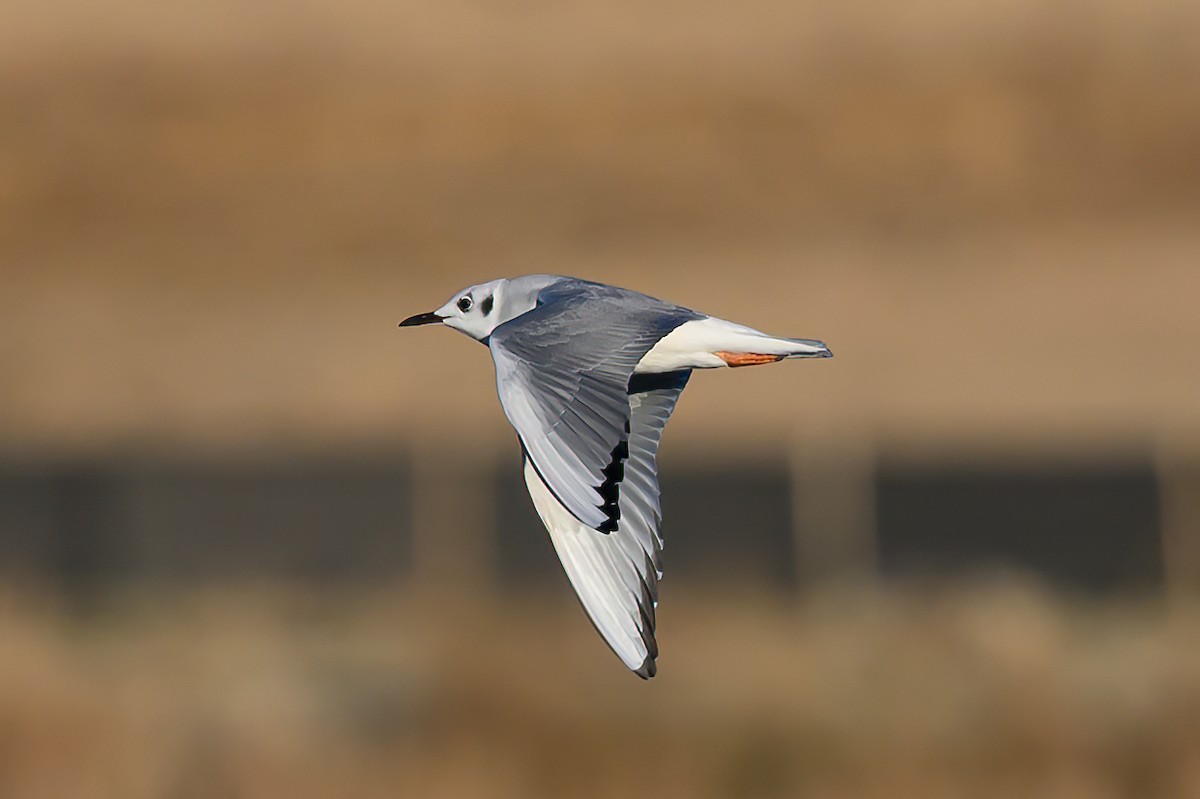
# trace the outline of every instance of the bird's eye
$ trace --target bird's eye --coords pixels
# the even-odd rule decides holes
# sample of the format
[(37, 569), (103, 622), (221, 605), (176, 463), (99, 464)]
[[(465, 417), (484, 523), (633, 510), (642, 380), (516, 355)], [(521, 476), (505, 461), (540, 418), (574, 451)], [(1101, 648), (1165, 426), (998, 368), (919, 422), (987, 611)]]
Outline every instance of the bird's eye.
[(457, 306), (462, 312), (467, 312), (473, 307), (473, 299), (469, 296), (464, 296), (458, 301)]

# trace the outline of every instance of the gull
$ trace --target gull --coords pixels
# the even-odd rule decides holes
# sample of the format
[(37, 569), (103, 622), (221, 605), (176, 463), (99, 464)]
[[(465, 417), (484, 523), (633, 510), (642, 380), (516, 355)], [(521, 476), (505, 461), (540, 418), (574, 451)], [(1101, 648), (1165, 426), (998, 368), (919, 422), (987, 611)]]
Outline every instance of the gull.
[(658, 652), (655, 624), (663, 545), (656, 460), (662, 431), (694, 369), (761, 365), (793, 358), (829, 358), (833, 355), (821, 340), (777, 337), (619, 287), (563, 276), (531, 275), (490, 281), (461, 290), (438, 310), (405, 318), (400, 327), (441, 323), (485, 344), (492, 354), (500, 403), (521, 444), (525, 484), (571, 584), (590, 621), (627, 668), (646, 680), (655, 675)]

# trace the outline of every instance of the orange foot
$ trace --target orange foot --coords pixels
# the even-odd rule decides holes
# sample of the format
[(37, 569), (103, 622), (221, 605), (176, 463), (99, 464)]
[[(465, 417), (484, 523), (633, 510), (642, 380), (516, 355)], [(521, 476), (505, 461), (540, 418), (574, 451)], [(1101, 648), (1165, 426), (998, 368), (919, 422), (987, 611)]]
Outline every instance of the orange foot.
[(729, 367), (738, 367), (758, 365), (777, 362), (783, 359), (785, 355), (776, 355), (752, 353), (737, 353), (722, 351), (713, 353), (723, 360)]

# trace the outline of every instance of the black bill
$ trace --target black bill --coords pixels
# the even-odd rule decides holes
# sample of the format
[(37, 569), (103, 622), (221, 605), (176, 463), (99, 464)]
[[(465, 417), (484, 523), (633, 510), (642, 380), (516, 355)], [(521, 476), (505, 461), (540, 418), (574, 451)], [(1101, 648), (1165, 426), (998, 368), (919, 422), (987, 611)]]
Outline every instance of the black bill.
[(398, 323), (400, 327), (414, 326), (440, 323), (444, 318), (432, 312), (414, 315)]

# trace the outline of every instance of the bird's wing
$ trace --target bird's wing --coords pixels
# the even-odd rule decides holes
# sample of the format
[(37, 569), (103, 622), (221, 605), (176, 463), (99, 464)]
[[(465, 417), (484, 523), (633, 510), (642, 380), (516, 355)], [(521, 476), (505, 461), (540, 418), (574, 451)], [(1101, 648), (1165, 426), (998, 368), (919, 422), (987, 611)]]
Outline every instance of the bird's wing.
[(665, 334), (699, 314), (623, 289), (566, 278), (540, 292), (536, 308), (498, 327), (487, 340), (496, 366), (497, 389), (505, 414), (519, 435), (526, 455), (546, 487), (577, 520), (594, 529), (611, 533), (620, 515), (617, 486), (623, 463), (629, 456), (630, 416), (629, 383), (638, 362)]
[(631, 412), (628, 456), (619, 485), (620, 517), (615, 530), (607, 535), (580, 523), (551, 492), (539, 474), (527, 460), (524, 476), (531, 496), (577, 596), (596, 629), (629, 669), (646, 679), (655, 675), (658, 651), (654, 633), (662, 548), (656, 457), (662, 431), (691, 373), (684, 371), (671, 374), (634, 377), (629, 398)]

